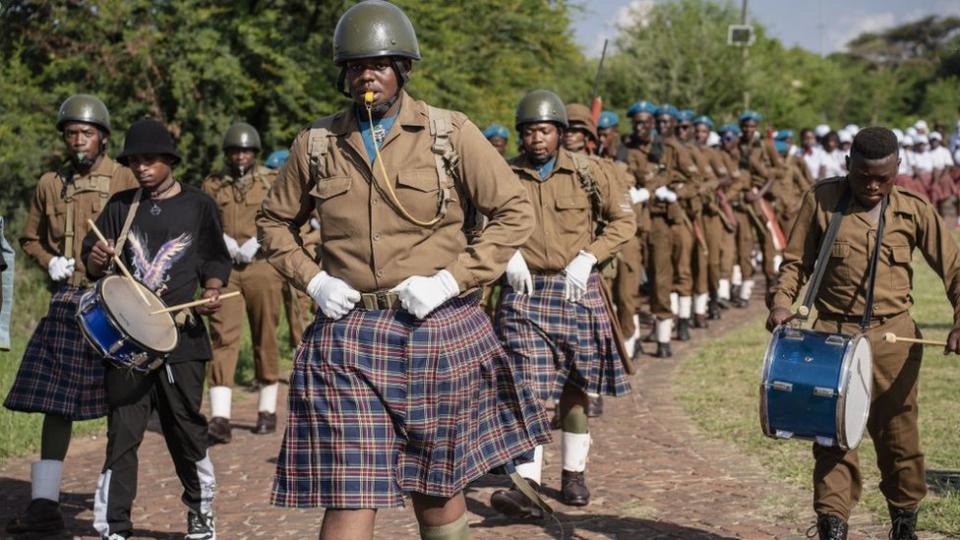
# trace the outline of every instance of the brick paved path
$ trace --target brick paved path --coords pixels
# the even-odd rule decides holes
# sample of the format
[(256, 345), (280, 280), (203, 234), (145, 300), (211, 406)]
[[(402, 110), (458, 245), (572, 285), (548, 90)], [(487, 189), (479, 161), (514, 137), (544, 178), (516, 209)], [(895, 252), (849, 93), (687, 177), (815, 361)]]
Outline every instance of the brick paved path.
[[(500, 478), (486, 477), (467, 490), (472, 539), (516, 539), (685, 538), (696, 539), (745, 538), (800, 538), (813, 520), (809, 493), (771, 481), (760, 466), (728, 444), (704, 438), (674, 399), (671, 381), (674, 370), (691, 349), (707, 336), (730, 330), (735, 324), (763, 315), (760, 298), (747, 311), (728, 311), (726, 319), (707, 331), (695, 331), (691, 343), (674, 343), (675, 358), (668, 362), (644, 356), (634, 380), (634, 393), (622, 399), (606, 399), (605, 417), (590, 424), (594, 440), (587, 477), (594, 498), (586, 509), (568, 508), (557, 502), (560, 472), (558, 440), (548, 447), (545, 456), (544, 484), (560, 523), (512, 524), (490, 508), (488, 501), (493, 490), (507, 484)], [(282, 510), (267, 505), (274, 463), (282, 436), (254, 436), (248, 431), (255, 416), (255, 394), (243, 392), (234, 406), (236, 426), (232, 444), (211, 449), (218, 482), (216, 509), (220, 540), (275, 538), (316, 538), (322, 512)], [(149, 432), (141, 448), (139, 494), (133, 512), (137, 538), (179, 538), (185, 528), (185, 511), (179, 500), (179, 484), (160, 435)], [(62, 498), (71, 533), (63, 538), (92, 538), (92, 495), (104, 451), (105, 439), (101, 436), (74, 441), (66, 464)], [(29, 499), (29, 459), (19, 459), (0, 467), (0, 521), (5, 521)], [(379, 512), (376, 537), (397, 540), (417, 537), (417, 526), (410, 508)], [(862, 511), (854, 516), (852, 538), (885, 538), (885, 531)]]

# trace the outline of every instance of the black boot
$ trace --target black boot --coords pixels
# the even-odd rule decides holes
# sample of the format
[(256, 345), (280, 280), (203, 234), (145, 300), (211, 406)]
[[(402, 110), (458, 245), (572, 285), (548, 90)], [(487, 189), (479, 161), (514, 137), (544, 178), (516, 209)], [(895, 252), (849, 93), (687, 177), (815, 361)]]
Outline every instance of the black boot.
[(708, 307), (708, 320), (721, 320), (721, 308), (718, 301), (712, 300)]
[(640, 341), (647, 343), (653, 343), (657, 342), (656, 329), (656, 320), (654, 320), (654, 325), (650, 332), (640, 338)]
[(603, 400), (602, 396), (588, 396), (587, 416), (593, 418), (602, 416), (603, 412)]
[(690, 325), (690, 319), (678, 319), (676, 339), (679, 341), (690, 341), (690, 335), (689, 331)]
[(732, 285), (731, 290), (731, 299), (735, 299), (739, 298), (741, 289), (741, 285)]
[[(511, 488), (504, 490), (498, 490), (493, 493), (490, 500), (492, 507), (506, 516), (527, 520), (538, 520), (543, 518), (544, 514), (542, 509), (533, 501), (525, 495), (513, 485)], [(539, 485), (534, 480), (523, 479), (529, 483), (535, 492), (540, 493), (541, 489)]]
[(707, 329), (709, 326), (707, 319), (708, 318), (706, 314), (695, 314), (693, 321), (693, 327), (696, 329)]
[(6, 525), (6, 533), (17, 535), (31, 533), (42, 533), (46, 534), (55, 533), (63, 530), (65, 526), (60, 507), (58, 502), (41, 498), (32, 500), (23, 513), (10, 519)]
[(671, 343), (663, 343), (657, 342), (657, 350), (655, 356), (658, 358), (668, 358), (672, 357)]
[(889, 535), (890, 540), (917, 540), (917, 536), (915, 532), (919, 512), (890, 507), (889, 511), (892, 523)]
[(737, 298), (733, 300), (733, 306), (736, 308), (742, 309), (747, 307), (749, 303), (749, 301), (738, 297)]
[(561, 487), (562, 503), (571, 506), (584, 506), (589, 503), (590, 493), (585, 483), (584, 472), (574, 472), (562, 470)]
[(816, 527), (819, 535), (819, 540), (847, 540), (848, 527), (847, 522), (838, 516), (829, 514), (818, 515)]

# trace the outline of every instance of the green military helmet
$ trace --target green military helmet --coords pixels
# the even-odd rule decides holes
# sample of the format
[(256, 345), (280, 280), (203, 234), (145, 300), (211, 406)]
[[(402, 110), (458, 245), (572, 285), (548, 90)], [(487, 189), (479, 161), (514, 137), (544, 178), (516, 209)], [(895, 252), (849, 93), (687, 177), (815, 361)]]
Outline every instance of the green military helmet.
[(87, 94), (75, 94), (64, 101), (60, 107), (56, 126), (61, 132), (67, 122), (82, 122), (98, 126), (109, 134), (111, 130), (109, 111), (103, 102), (95, 96)]
[(226, 150), (230, 148), (253, 149), (261, 151), (261, 142), (258, 131), (250, 124), (243, 122), (237, 122), (228, 127), (224, 134), (223, 139), (222, 149)]
[(334, 63), (340, 65), (351, 60), (387, 56), (405, 57), (414, 60), (421, 60), (417, 37), (412, 23), (402, 10), (389, 2), (381, 0), (364, 0), (351, 7), (339, 18), (334, 34)]
[(519, 130), (523, 124), (542, 122), (553, 122), (565, 127), (569, 127), (565, 103), (554, 93), (547, 90), (534, 90), (525, 95), (521, 100), (516, 110), (515, 127)]

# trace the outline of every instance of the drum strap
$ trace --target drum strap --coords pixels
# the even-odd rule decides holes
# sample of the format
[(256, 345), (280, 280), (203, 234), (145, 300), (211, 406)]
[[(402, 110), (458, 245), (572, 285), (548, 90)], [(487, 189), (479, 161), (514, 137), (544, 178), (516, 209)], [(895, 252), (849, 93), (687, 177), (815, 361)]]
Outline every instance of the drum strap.
[(118, 256), (122, 256), (122, 250), (131, 226), (141, 201), (143, 194), (143, 189), (139, 188), (135, 194), (131, 205), (127, 214), (119, 236), (115, 245), (115, 250)]
[[(813, 304), (823, 277), (824, 272), (829, 260), (831, 249), (837, 235), (842, 217), (848, 206), (852, 195), (849, 187), (843, 195), (837, 205), (834, 211), (823, 239), (817, 259), (814, 266), (814, 270), (809, 282), (803, 304), (807, 309), (809, 314), (812, 312)], [(806, 319), (806, 317), (798, 317), (802, 319)]]
[(880, 216), (878, 222), (874, 249), (871, 258), (868, 276), (868, 286), (865, 298), (866, 305), (863, 317), (861, 321), (861, 329), (865, 332), (869, 325), (872, 316), (873, 308), (873, 299), (877, 269), (885, 225), (885, 219), (886, 209), (888, 205), (889, 196), (885, 196), (881, 203)]

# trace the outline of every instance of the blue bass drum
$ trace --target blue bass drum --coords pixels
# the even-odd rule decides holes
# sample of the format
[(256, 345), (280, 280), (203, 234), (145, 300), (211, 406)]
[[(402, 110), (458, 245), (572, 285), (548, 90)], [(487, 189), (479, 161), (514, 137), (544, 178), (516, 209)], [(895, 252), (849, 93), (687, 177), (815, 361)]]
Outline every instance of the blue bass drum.
[(814, 441), (822, 446), (837, 446), (845, 450), (856, 449), (862, 440), (870, 408), (872, 385), (872, 350), (869, 340), (861, 334), (851, 336), (780, 326), (774, 332), (765, 354), (760, 387), (760, 418), (764, 434), (769, 437), (784, 439), (795, 438)]

